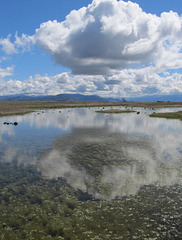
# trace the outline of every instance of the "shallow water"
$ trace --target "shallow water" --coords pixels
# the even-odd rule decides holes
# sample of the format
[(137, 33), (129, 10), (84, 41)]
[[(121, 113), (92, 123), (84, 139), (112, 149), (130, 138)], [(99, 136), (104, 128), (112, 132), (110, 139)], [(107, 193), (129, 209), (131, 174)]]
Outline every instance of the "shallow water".
[[(22, 116), (6, 117), (0, 118), (0, 145), (1, 163), (16, 161), (17, 163), (36, 165), (43, 175), (49, 178), (53, 178), (64, 177), (71, 186), (88, 192), (98, 198), (113, 198), (137, 193), (141, 186), (153, 184), (161, 186), (169, 186), (175, 184), (182, 184), (182, 122), (179, 120), (169, 120), (158, 118), (153, 119), (148, 116), (153, 110), (140, 109), (140, 114), (133, 113), (121, 114), (102, 114), (94, 112), (99, 108), (82, 108), (78, 109), (47, 110), (29, 114)], [(8, 125), (3, 125), (4, 121), (9, 122), (18, 122), (18, 126)], [(166, 109), (161, 109), (157, 111), (166, 111)], [(170, 109), (171, 112), (177, 109)]]
[[(110, 114), (96, 113), (97, 108), (80, 108), (76, 109), (62, 109), (41, 111), (22, 116), (0, 117), (0, 239), (68, 239), (72, 240), (99, 239), (157, 239), (181, 239), (182, 203), (182, 120), (170, 120), (159, 118), (150, 118), (149, 115), (154, 109), (136, 109), (140, 114), (133, 113), (121, 114)], [(14, 122), (18, 122), (18, 126), (10, 125), (4, 125), (4, 122)], [(168, 111), (169, 109), (160, 109), (155, 111)], [(171, 112), (177, 109), (170, 109)]]

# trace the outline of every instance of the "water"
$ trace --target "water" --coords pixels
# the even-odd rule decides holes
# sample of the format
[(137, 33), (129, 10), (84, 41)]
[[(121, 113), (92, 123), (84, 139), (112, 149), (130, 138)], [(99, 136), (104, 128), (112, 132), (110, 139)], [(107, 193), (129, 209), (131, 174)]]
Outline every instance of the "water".
[[(176, 183), (181, 184), (182, 180), (182, 122), (178, 120), (169, 120), (158, 118), (153, 119), (148, 116), (149, 110), (140, 110), (141, 114), (132, 113), (126, 114), (101, 114), (95, 112), (96, 108), (83, 108), (79, 109), (50, 110), (21, 116), (1, 118), (0, 145), (1, 162), (11, 162), (16, 160), (17, 163), (30, 164), (36, 165), (43, 175), (49, 178), (54, 178), (63, 177), (74, 187), (85, 191), (87, 190), (97, 198), (113, 198), (117, 196), (123, 196), (137, 193), (140, 187), (144, 185), (157, 184), (164, 186), (169, 186)], [(105, 194), (92, 187), (97, 178), (101, 186), (106, 184), (112, 186)], [(4, 121), (12, 122), (17, 121), (19, 126), (7, 125), (3, 125)]]
[[(170, 200), (172, 209), (164, 210), (164, 215), (166, 219), (169, 214), (177, 216), (174, 225), (175, 229), (173, 238), (169, 235), (167, 239), (178, 239), (179, 233), (178, 226), (179, 228), (181, 217), (181, 209), (182, 205), (180, 201), (181, 197), (182, 173), (182, 121), (178, 120), (170, 120), (159, 118), (150, 118), (149, 116), (154, 110), (150, 109), (138, 109), (140, 114), (133, 113), (121, 114), (110, 114), (96, 113), (97, 108), (80, 108), (76, 109), (61, 109), (41, 111), (22, 116), (0, 117), (0, 161), (2, 169), (0, 176), (0, 184), (5, 192), (11, 187), (17, 181), (16, 187), (20, 185), (18, 176), (7, 184), (7, 179), (3, 174), (8, 172), (9, 176), (13, 178), (19, 171), (22, 179), (22, 171), (24, 177), (27, 176), (26, 183), (21, 180), (21, 185), (26, 185), (27, 181), (32, 182), (40, 175), (41, 179), (38, 185), (43, 186), (49, 182), (54, 189), (55, 185), (53, 181), (61, 179), (66, 182), (67, 186), (60, 185), (59, 190), (64, 188), (66, 199), (70, 193), (73, 199), (76, 191), (80, 191), (84, 194), (88, 194), (87, 199), (92, 199), (88, 209), (95, 215), (94, 204), (93, 200), (106, 201), (104, 206), (112, 203), (112, 209), (117, 213), (118, 206), (125, 208), (130, 200), (130, 211), (128, 208), (127, 213), (131, 212), (132, 216), (137, 219), (137, 208), (142, 212), (144, 207), (148, 207), (157, 200), (157, 204), (160, 209), (164, 208), (163, 196)], [(140, 233), (133, 230), (135, 224), (130, 226), (122, 225), (125, 227), (122, 231), (126, 232), (126, 236), (119, 233), (120, 237), (110, 234), (110, 239), (138, 239), (154, 235), (154, 239), (164, 239), (156, 237), (161, 230), (156, 231), (155, 227), (150, 220), (154, 221), (152, 213), (145, 213), (143, 226), (149, 225), (148, 230), (142, 229)], [(5, 120), (7, 122), (18, 122), (18, 126), (10, 125), (4, 125)], [(165, 230), (167, 222), (161, 226), (163, 230), (165, 240)], [(34, 168), (36, 173), (31, 176), (31, 181), (28, 179)], [(85, 207), (80, 204), (77, 208), (82, 211)], [(142, 198), (143, 205), (138, 207), (133, 207), (140, 203)], [(168, 111), (169, 109), (159, 109), (154, 111)], [(46, 200), (39, 196), (41, 204)], [(176, 203), (180, 207), (180, 211), (176, 209)], [(107, 239), (107, 234), (99, 239)], [(170, 233), (170, 223), (167, 227)], [(131, 238), (136, 235), (139, 238)], [(41, 192), (43, 188), (36, 191)], [(125, 220), (130, 217), (126, 215)], [(170, 109), (172, 111), (176, 111), (176, 109)], [(73, 239), (77, 239), (75, 234)], [(163, 217), (162, 212), (159, 216)], [(152, 235), (153, 230), (156, 234)]]

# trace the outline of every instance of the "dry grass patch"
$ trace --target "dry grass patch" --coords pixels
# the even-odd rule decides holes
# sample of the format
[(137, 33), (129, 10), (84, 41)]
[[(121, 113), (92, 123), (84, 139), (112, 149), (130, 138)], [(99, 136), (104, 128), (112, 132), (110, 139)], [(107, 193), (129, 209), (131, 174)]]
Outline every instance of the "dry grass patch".
[(25, 114), (34, 111), (44, 109), (52, 109), (67, 108), (88, 107), (104, 107), (111, 106), (115, 107), (117, 106), (132, 107), (153, 108), (165, 108), (182, 107), (182, 102), (152, 102), (100, 102), (55, 102), (49, 101), (51, 102), (41, 101), (0, 101), (0, 116), (10, 115), (14, 115)]
[(109, 109), (111, 110), (107, 110), (95, 111), (98, 113), (102, 113), (115, 114), (128, 113), (132, 113), (137, 111), (129, 110), (125, 110), (113, 109)]
[(182, 120), (182, 111), (177, 111), (179, 112), (172, 112), (158, 113), (154, 113), (149, 116), (151, 117), (157, 117), (171, 119), (178, 119)]

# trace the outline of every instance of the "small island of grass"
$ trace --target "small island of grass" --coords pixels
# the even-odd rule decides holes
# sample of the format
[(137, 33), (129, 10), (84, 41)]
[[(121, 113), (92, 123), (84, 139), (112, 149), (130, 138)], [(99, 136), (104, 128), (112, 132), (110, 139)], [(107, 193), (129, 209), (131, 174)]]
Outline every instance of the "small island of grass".
[(132, 113), (137, 111), (130, 110), (126, 110), (114, 109), (110, 109), (108, 110), (103, 110), (97, 111), (95, 112), (100, 113), (115, 114), (128, 113)]
[(152, 117), (167, 118), (168, 119), (178, 119), (182, 120), (182, 111), (177, 111), (179, 112), (172, 112), (158, 113), (153, 113), (149, 116)]

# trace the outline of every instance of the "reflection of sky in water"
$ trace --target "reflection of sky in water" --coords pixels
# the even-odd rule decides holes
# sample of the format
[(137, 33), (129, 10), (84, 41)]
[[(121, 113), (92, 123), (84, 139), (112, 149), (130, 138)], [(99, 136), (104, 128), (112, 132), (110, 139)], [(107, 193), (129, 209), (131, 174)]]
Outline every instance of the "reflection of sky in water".
[[(141, 114), (132, 113), (128, 114), (100, 114), (94, 112), (99, 108), (81, 108), (76, 109), (47, 110), (47, 111), (20, 116), (6, 117), (0, 118), (0, 151), (1, 161), (10, 162), (16, 159), (19, 163), (21, 162), (33, 164), (38, 164), (40, 170), (48, 177), (64, 177), (71, 185), (88, 191), (98, 197), (103, 194), (112, 197), (119, 195), (135, 194), (142, 185), (147, 184), (171, 185), (176, 183), (181, 184), (182, 180), (182, 121), (176, 120), (168, 120), (160, 118), (151, 118), (147, 115), (155, 110), (140, 109)], [(82, 169), (73, 162), (80, 150), (80, 161), (84, 160), (85, 142), (93, 149), (92, 154), (92, 158), (99, 159), (98, 154), (102, 157), (106, 153), (106, 161), (108, 160), (110, 164), (104, 164), (100, 172), (99, 176), (94, 176), (83, 167)], [(112, 165), (110, 160), (114, 157), (114, 152), (116, 152), (116, 157), (121, 163)], [(8, 125), (3, 125), (4, 121), (12, 122), (16, 121), (20, 124), (18, 126)], [(95, 143), (102, 149), (99, 153)], [(108, 186), (104, 193), (104, 186)], [(156, 111), (167, 111), (160, 109)], [(169, 109), (172, 111), (177, 109)], [(78, 149), (77, 153), (74, 149)], [(88, 156), (88, 161), (91, 161)], [(124, 159), (128, 160), (123, 162)]]

